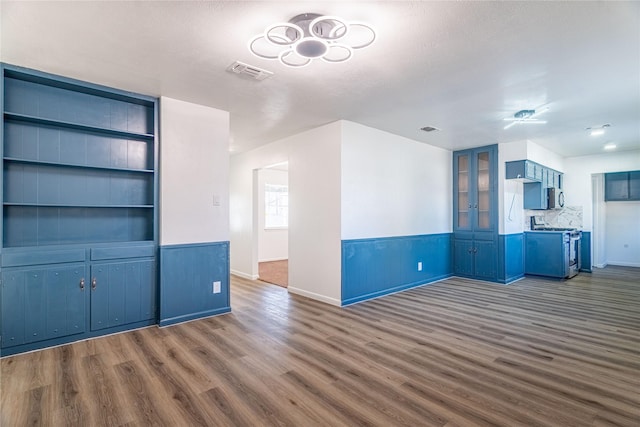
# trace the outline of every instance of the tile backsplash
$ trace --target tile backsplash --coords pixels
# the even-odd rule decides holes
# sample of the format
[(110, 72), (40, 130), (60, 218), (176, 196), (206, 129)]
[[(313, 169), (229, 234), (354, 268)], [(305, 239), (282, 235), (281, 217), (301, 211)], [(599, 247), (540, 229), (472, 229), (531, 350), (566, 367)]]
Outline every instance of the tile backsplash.
[(530, 230), (530, 220), (531, 216), (542, 217), (547, 226), (551, 227), (566, 228), (572, 228), (583, 229), (583, 210), (582, 206), (566, 206), (561, 209), (545, 210), (524, 210), (524, 217), (525, 221), (524, 230)]

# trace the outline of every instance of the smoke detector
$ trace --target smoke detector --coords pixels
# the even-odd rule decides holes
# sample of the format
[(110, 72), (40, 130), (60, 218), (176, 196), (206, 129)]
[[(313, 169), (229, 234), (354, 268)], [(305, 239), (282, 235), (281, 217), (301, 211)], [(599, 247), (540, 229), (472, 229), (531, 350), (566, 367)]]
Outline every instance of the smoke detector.
[(239, 61), (236, 61), (227, 67), (226, 71), (245, 77), (255, 80), (261, 81), (273, 75), (273, 72), (268, 71)]

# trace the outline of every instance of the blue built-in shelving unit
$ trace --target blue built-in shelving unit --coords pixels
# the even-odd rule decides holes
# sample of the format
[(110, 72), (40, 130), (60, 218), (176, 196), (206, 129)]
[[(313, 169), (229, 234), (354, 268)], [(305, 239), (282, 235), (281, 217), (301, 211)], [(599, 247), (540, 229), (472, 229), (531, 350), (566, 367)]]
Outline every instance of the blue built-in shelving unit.
[(157, 99), (10, 65), (3, 64), (0, 97), (2, 108), (1, 152), (2, 156), (2, 217), (0, 258), (1, 352), (5, 355), (156, 323), (157, 316)]

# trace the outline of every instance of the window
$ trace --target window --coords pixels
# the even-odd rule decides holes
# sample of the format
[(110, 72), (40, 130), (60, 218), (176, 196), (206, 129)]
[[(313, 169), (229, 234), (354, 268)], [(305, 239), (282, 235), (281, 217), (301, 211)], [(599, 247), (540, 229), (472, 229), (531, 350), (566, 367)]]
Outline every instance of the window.
[(281, 185), (265, 184), (265, 229), (284, 228), (288, 227), (288, 185)]

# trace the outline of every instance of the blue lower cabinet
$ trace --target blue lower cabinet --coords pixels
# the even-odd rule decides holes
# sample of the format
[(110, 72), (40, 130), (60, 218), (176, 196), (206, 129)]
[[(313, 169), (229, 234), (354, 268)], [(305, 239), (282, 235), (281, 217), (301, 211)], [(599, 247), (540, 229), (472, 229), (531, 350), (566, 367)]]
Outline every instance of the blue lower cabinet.
[(497, 275), (497, 248), (495, 242), (489, 241), (475, 240), (474, 255), (474, 265), (475, 269), (474, 274), (476, 277), (490, 280), (495, 280)]
[(154, 260), (140, 260), (133, 261), (109, 263), (93, 265), (91, 269), (91, 331), (99, 330), (155, 318), (155, 273), (156, 269)]
[(487, 280), (497, 280), (497, 246), (494, 240), (472, 240), (454, 239), (454, 251), (453, 255), (454, 263), (454, 274), (459, 276), (470, 277)]
[(45, 267), (12, 270), (4, 270), (2, 274), (2, 347), (10, 347), (85, 332), (85, 299), (86, 285), (83, 289), (85, 281), (85, 265)]
[(525, 274), (545, 276), (559, 278), (564, 278), (567, 273), (565, 270), (565, 259), (568, 248), (564, 241), (564, 236), (562, 232), (525, 232)]
[(464, 240), (454, 239), (454, 274), (458, 275), (469, 276), (474, 274), (473, 240)]

